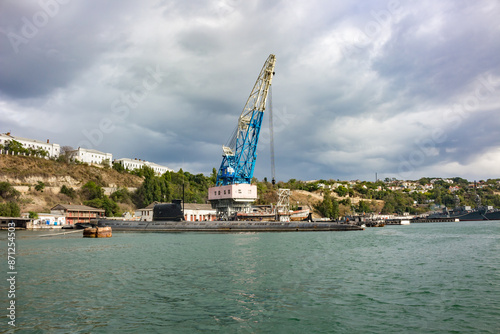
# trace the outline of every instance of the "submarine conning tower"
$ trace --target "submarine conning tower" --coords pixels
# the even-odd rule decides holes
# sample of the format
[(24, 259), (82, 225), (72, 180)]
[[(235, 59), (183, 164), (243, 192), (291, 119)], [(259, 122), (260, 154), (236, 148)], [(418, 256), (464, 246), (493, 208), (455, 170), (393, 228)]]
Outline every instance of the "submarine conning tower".
[(156, 204), (153, 209), (153, 221), (180, 221), (184, 220), (184, 216), (181, 203), (181, 200), (172, 200), (172, 203)]

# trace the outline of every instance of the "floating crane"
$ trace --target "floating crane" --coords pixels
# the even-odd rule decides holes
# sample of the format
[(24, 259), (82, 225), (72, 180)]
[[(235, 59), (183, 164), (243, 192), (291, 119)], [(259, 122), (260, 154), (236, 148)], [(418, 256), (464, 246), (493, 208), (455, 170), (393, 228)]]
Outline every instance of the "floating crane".
[(239, 118), (237, 128), (230, 142), (229, 146), (223, 146), (223, 159), (217, 175), (217, 186), (243, 183), (250, 184), (252, 179), (257, 155), (256, 151), (264, 112), (269, 91), (274, 73), (275, 61), (275, 56), (271, 54), (266, 61), (262, 69), (244, 108)]
[(257, 156), (257, 146), (268, 95), (272, 82), (276, 60), (275, 55), (271, 54), (266, 61), (238, 120), (237, 127), (227, 146), (223, 146), (223, 159), (217, 174), (216, 186), (209, 189), (209, 200), (218, 213), (220, 219), (228, 219), (238, 212), (248, 212), (253, 201), (257, 199), (257, 189), (255, 185), (251, 185)]

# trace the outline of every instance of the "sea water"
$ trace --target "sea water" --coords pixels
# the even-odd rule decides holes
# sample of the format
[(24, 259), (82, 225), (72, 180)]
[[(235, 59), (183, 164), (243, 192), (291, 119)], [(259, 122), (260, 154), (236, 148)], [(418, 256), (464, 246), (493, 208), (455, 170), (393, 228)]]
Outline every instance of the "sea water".
[(112, 239), (83, 239), (80, 233), (43, 237), (39, 235), (56, 232), (16, 231), (16, 328), (8, 325), (7, 233), (3, 230), (1, 252), (3, 279), (1, 302), (5, 315), (0, 324), (0, 330), (18, 333), (189, 333), (197, 332), (248, 333), (500, 333), (500, 221), (420, 224), (369, 228), (363, 231), (333, 232), (229, 233), (142, 233), (114, 232)]

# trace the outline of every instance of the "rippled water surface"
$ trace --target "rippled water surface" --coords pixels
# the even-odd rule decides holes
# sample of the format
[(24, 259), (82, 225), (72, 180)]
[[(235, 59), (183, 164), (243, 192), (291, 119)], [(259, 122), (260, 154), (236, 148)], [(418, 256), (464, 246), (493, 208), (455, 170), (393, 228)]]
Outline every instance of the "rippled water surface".
[[(17, 231), (17, 326), (15, 332), (38, 333), (108, 333), (112, 332), (177, 333), (210, 332), (249, 333), (500, 333), (500, 222), (462, 222), (455, 223), (418, 224), (367, 229), (363, 231), (342, 232), (205, 234), (201, 233), (114, 233), (111, 239), (83, 239), (79, 233), (49, 237), (39, 237), (47, 232)], [(2, 270), (6, 277), (6, 233), (2, 232)], [(8, 306), (7, 293), (1, 293), (2, 310)], [(5, 317), (0, 329), (9, 329)]]

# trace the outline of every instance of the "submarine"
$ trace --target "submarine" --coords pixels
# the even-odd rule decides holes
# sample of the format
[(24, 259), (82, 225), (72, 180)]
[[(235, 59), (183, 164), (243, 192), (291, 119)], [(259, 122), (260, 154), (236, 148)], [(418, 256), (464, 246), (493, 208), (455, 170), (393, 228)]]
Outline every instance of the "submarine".
[(184, 214), (182, 209), (181, 200), (173, 200), (172, 203), (168, 203), (156, 204), (153, 209), (153, 217), (152, 221), (140, 221), (122, 220), (102, 219), (98, 220), (98, 227), (111, 227), (113, 231), (162, 232), (283, 232), (330, 231), (344, 231), (365, 230), (362, 227), (350, 224), (341, 224), (334, 222), (310, 222), (298, 221), (294, 222), (270, 221), (188, 221), (184, 220)]

